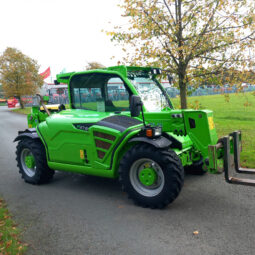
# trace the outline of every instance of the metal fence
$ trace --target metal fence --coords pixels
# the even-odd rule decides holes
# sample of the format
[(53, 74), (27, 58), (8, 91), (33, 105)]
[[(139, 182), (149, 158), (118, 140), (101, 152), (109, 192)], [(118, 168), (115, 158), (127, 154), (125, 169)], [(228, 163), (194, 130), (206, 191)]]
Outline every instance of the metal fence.
[[(255, 91), (255, 86), (249, 85), (251, 86), (247, 86), (240, 88), (242, 89), (235, 87), (237, 86), (229, 87), (216, 87), (212, 88), (208, 87), (200, 87), (194, 90), (195, 89), (188, 88), (188, 92), (187, 93), (189, 97), (196, 96), (214, 95), (218, 94), (235, 93), (238, 91), (241, 92), (250, 92)], [(174, 87), (167, 87), (166, 90), (169, 96), (173, 98), (174, 98), (177, 96), (179, 96), (179, 89), (178, 89)]]
[[(232, 93), (236, 93), (237, 91), (246, 92), (250, 92), (255, 91), (255, 86), (251, 85), (243, 87), (242, 86), (241, 90), (235, 86), (229, 87), (200, 87), (194, 90), (192, 88), (188, 88), (188, 92), (187, 92), (189, 97), (196, 96), (214, 95), (219, 94)], [(67, 93), (67, 89), (63, 91), (65, 92), (60, 93), (54, 92), (56, 93), (49, 93), (49, 104), (68, 104), (69, 102), (68, 94)], [(168, 94), (171, 98), (176, 98), (174, 97), (179, 96), (179, 89), (178, 89), (174, 87), (169, 87), (165, 88)], [(111, 91), (110, 91), (109, 98), (113, 98), (116, 100), (126, 100), (128, 96), (127, 95), (123, 95), (120, 93), (115, 93), (115, 94)], [(27, 106), (31, 106), (35, 103), (34, 101), (34, 97), (30, 96), (21, 97), (24, 102), (26, 107)]]

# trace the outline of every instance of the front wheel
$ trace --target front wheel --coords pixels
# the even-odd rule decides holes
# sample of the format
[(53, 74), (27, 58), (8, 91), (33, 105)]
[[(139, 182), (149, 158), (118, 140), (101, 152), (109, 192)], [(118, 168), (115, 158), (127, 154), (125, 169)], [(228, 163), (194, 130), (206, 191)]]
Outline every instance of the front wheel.
[(183, 185), (184, 179), (184, 171), (180, 160), (174, 151), (158, 149), (150, 145), (144, 144), (137, 144), (126, 153), (121, 161), (119, 171), (119, 178), (122, 185), (123, 189), (136, 204), (143, 207), (158, 208), (162, 208), (173, 202), (179, 194)]

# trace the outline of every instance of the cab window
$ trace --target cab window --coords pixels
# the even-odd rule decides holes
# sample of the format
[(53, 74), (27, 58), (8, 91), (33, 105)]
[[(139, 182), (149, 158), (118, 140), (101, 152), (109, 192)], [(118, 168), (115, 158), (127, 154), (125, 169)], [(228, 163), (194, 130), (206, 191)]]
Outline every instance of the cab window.
[(107, 85), (107, 92), (106, 109), (107, 107), (108, 111), (111, 111), (111, 108), (118, 111), (128, 111), (129, 109), (129, 93), (125, 86), (123, 82), (120, 78), (112, 78), (108, 80)]
[(74, 76), (71, 81), (70, 86), (72, 104), (72, 108), (79, 109), (83, 109), (104, 112), (129, 111), (129, 98), (131, 94), (121, 78), (114, 74), (94, 73), (89, 73), (87, 74), (82, 74)]

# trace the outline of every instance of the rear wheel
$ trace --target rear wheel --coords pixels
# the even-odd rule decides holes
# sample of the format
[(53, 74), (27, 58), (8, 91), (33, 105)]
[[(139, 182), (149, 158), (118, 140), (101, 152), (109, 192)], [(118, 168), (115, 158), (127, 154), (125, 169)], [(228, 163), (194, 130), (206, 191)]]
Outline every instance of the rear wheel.
[(184, 171), (180, 159), (173, 151), (156, 149), (155, 147), (145, 144), (137, 144), (126, 153), (120, 163), (119, 176), (123, 189), (136, 204), (144, 207), (157, 208), (162, 208), (174, 201), (179, 194), (183, 185), (184, 179)]
[(54, 174), (54, 170), (50, 169), (47, 164), (46, 154), (45, 153), (45, 149), (42, 143), (38, 140), (24, 139), (18, 142), (16, 153), (16, 158), (18, 165), (19, 171), (22, 177), (26, 182), (34, 184), (38, 184), (47, 182), (52, 178)]
[(183, 169), (185, 169), (185, 174), (196, 175), (203, 175), (207, 172), (203, 169), (203, 161), (202, 159), (198, 161), (193, 163), (192, 165), (188, 166), (187, 166)]

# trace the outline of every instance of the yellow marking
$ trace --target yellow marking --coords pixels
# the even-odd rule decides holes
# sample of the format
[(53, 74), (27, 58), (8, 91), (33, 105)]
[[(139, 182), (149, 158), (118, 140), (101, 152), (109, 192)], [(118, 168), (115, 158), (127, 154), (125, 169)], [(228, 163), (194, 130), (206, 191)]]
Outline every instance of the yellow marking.
[(213, 117), (208, 117), (209, 127), (210, 130), (214, 129), (215, 127), (213, 119)]
[(31, 128), (32, 128), (32, 124), (29, 124), (28, 127)]
[(84, 150), (80, 150), (80, 157), (81, 159), (85, 159), (84, 154)]
[[(59, 104), (55, 104), (53, 105), (45, 105), (48, 110), (58, 110)], [(43, 106), (41, 106), (40, 109), (42, 112), (44, 110)]]

